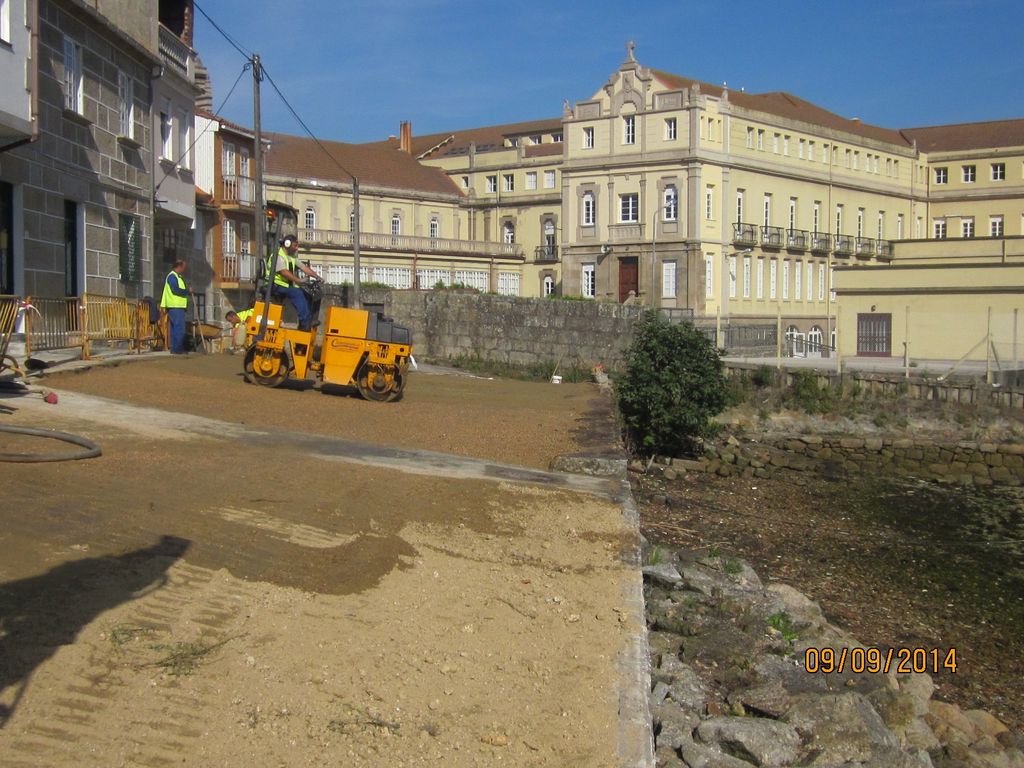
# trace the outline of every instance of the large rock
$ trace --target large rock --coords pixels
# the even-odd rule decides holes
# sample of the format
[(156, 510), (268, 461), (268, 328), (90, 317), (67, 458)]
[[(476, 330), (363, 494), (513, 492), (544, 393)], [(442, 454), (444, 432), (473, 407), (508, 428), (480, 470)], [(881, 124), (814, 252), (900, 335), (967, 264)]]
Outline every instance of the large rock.
[(848, 762), (866, 762), (878, 749), (899, 749), (899, 740), (886, 726), (882, 719), (864, 696), (858, 693), (846, 693), (835, 695), (802, 695), (782, 719), (809, 740), (808, 747), (815, 756), (808, 766), (838, 766)]
[(747, 761), (763, 768), (775, 768), (795, 762), (800, 754), (801, 739), (795, 728), (782, 722), (760, 718), (734, 717), (713, 717), (702, 722), (697, 728), (696, 735), (698, 742), (717, 746), (722, 752)]

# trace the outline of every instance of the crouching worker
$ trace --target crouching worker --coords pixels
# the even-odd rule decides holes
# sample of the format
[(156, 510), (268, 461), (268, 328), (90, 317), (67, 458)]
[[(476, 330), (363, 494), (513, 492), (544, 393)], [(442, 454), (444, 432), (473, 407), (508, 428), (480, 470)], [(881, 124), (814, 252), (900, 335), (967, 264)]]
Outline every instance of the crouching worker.
[[(291, 302), (298, 316), (298, 329), (311, 330), (313, 320), (311, 310), (305, 294), (299, 285), (301, 281), (300, 272), (313, 278), (320, 279), (319, 275), (313, 270), (299, 261), (296, 255), (299, 248), (298, 239), (293, 235), (287, 235), (282, 240), (277, 256), (277, 268), (273, 278), (273, 293), (284, 296)], [(267, 260), (268, 273), (272, 267), (273, 256)]]
[(232, 347), (237, 348), (245, 346), (247, 334), (247, 326), (249, 318), (253, 315), (253, 308), (250, 308), (237, 312), (233, 310), (228, 311), (225, 316), (225, 320), (232, 326)]

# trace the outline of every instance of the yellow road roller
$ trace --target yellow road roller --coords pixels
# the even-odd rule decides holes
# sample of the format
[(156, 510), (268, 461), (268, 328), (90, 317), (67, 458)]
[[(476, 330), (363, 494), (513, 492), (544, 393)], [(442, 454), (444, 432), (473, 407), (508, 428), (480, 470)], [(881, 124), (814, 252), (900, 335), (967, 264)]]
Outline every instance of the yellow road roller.
[(264, 386), (278, 387), (290, 378), (301, 380), (312, 378), (319, 384), (330, 384), (356, 388), (364, 399), (375, 401), (396, 401), (402, 396), (406, 382), (412, 348), (411, 334), (408, 328), (397, 325), (380, 314), (358, 309), (328, 307), (319, 329), (308, 331), (282, 326), (282, 304), (257, 301), (247, 322), (247, 347), (244, 358), (245, 380)]

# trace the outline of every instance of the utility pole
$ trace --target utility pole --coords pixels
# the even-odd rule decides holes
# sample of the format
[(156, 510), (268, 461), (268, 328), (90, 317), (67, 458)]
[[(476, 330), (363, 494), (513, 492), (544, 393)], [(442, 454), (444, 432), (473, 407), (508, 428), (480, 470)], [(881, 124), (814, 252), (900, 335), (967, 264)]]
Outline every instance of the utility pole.
[[(263, 195), (263, 160), (261, 122), (260, 83), (262, 79), (262, 72), (259, 54), (253, 54), (251, 61), (253, 77), (254, 129), (255, 146), (254, 151), (255, 174), (254, 183), (255, 187), (254, 196), (256, 211), (255, 229), (256, 233), (256, 250), (257, 258), (266, 261), (267, 256), (265, 206)], [(268, 279), (266, 283), (266, 294), (263, 302), (269, 302), (269, 286), (273, 279)]]
[(352, 307), (357, 309), (361, 307), (360, 294), (360, 234), (361, 230), (360, 213), (359, 180), (353, 176), (353, 203), (354, 207), (353, 216), (353, 267), (354, 265), (352, 300)]

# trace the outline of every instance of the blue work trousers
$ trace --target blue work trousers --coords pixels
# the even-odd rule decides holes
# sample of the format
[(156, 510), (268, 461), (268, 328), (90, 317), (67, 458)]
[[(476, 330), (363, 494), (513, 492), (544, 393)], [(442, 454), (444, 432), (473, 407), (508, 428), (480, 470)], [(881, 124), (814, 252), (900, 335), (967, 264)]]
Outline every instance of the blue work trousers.
[(290, 301), (295, 309), (298, 316), (298, 325), (300, 329), (309, 330), (311, 323), (311, 311), (305, 294), (300, 287), (289, 287), (275, 286), (275, 292), (279, 293)]
[(185, 322), (186, 308), (168, 308), (167, 312), (169, 331), (169, 346), (171, 354), (181, 354), (185, 353), (185, 339), (186, 335)]

